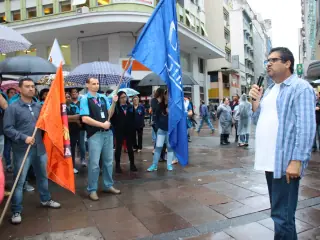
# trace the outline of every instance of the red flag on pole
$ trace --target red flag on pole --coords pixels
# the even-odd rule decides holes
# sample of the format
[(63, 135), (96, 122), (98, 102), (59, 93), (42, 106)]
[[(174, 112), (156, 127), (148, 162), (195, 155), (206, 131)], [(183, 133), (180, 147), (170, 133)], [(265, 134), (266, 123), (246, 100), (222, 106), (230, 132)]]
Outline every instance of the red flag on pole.
[(43, 139), (48, 157), (47, 170), (48, 178), (65, 188), (75, 193), (75, 187), (73, 167), (70, 145), (70, 140), (68, 124), (68, 119), (66, 109), (66, 105), (64, 85), (64, 79), (62, 69), (62, 65), (61, 63), (57, 70), (55, 79), (51, 85), (50, 89), (42, 108), (36, 127), (45, 131), (44, 137)]

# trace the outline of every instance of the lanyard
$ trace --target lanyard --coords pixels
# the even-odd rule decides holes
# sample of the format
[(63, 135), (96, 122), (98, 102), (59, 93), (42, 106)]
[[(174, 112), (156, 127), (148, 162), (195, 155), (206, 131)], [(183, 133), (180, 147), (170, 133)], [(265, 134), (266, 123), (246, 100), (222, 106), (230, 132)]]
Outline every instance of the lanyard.
[(97, 98), (93, 98), (94, 103), (98, 106), (99, 106), (100, 110), (101, 108), (101, 104), (99, 98), (95, 99)]

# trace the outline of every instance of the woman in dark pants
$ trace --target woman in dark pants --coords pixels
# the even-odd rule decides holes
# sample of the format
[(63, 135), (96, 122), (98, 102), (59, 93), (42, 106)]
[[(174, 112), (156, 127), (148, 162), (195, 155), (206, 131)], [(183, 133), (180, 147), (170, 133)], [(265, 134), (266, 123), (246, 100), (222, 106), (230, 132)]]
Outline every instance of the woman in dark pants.
[(121, 91), (117, 93), (119, 101), (116, 104), (114, 113), (111, 119), (111, 123), (115, 130), (116, 148), (115, 156), (116, 168), (116, 173), (122, 173), (122, 170), (120, 166), (120, 162), (122, 146), (123, 140), (126, 140), (127, 147), (130, 163), (130, 170), (136, 173), (137, 169), (134, 163), (133, 142), (133, 138), (135, 127), (134, 125), (135, 121), (134, 111), (133, 106), (129, 103), (128, 98), (125, 92)]
[(75, 104), (72, 103), (71, 95), (68, 93), (66, 93), (66, 99), (67, 111), (69, 126), (70, 139), (71, 151), (72, 158), (74, 170), (74, 173), (77, 175), (78, 171), (75, 166), (76, 148), (77, 144), (80, 140), (80, 130), (81, 126), (80, 119), (80, 114), (79, 116), (80, 111), (79, 107)]
[[(142, 148), (143, 129), (145, 125), (144, 121), (145, 113), (145, 109), (143, 105), (141, 104), (139, 104), (139, 97), (137, 96), (136, 95), (133, 99), (133, 105), (135, 116), (135, 132), (133, 140), (134, 147), (133, 145), (134, 151), (141, 152)], [(138, 137), (138, 141), (137, 143), (137, 139)]]

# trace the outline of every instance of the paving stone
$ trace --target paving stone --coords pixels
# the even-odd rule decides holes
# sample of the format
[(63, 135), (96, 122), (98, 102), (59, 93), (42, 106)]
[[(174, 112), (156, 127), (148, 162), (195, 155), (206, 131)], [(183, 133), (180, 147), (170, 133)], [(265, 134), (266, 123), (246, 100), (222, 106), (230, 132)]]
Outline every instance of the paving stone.
[(245, 205), (239, 202), (233, 201), (234, 202), (230, 202), (216, 205), (212, 205), (209, 207), (220, 213), (224, 215), (230, 212), (240, 208)]
[[(297, 219), (295, 220), (296, 224), (296, 227), (297, 233), (300, 233), (313, 228), (311, 225), (301, 221)], [(272, 219), (271, 218), (267, 218), (267, 219), (262, 220), (257, 223), (261, 224), (266, 227), (273, 231), (274, 231), (274, 223)]]
[(251, 223), (249, 224), (248, 224), (236, 227), (233, 227), (225, 230), (226, 233), (237, 240), (258, 240), (256, 239), (263, 240), (269, 240), (274, 238), (274, 232), (265, 227), (257, 223)]
[(258, 194), (240, 187), (226, 182), (215, 182), (217, 183), (212, 183), (204, 185), (205, 186), (209, 188), (235, 200), (240, 200), (245, 199), (249, 197), (257, 196)]
[(319, 240), (320, 238), (320, 228), (315, 228), (310, 230), (309, 230), (302, 233), (298, 234), (298, 239), (301, 240)]
[(296, 218), (313, 226), (313, 227), (317, 227), (320, 226), (320, 210), (310, 207), (309, 208), (301, 209), (296, 212)]
[(258, 211), (260, 211), (265, 210), (270, 208), (270, 201), (268, 196), (257, 196), (253, 197), (247, 198), (243, 200), (238, 200), (243, 204), (249, 206), (254, 209)]
[(223, 232), (220, 232), (216, 233), (210, 233), (202, 235), (195, 237), (190, 238), (186, 238), (186, 240), (234, 240), (234, 238), (233, 238), (227, 234)]

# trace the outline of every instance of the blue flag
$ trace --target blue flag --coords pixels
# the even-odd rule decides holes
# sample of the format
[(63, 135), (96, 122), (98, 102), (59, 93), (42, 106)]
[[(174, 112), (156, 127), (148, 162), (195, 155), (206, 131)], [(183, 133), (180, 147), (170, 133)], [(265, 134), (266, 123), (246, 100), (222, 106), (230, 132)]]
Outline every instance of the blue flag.
[(167, 84), (169, 92), (169, 141), (181, 165), (186, 165), (188, 162), (188, 147), (186, 113), (184, 106), (184, 96), (182, 82), (182, 72), (180, 62), (180, 48), (178, 36), (176, 9), (176, 0), (161, 0), (158, 4), (152, 15), (144, 27), (131, 54), (135, 59), (160, 76), (163, 81)]
[[(122, 83), (120, 86), (120, 90), (122, 88), (130, 88), (130, 81), (126, 83)], [(127, 73), (131, 75), (132, 69), (133, 61), (131, 61), (130, 65), (127, 70)]]

